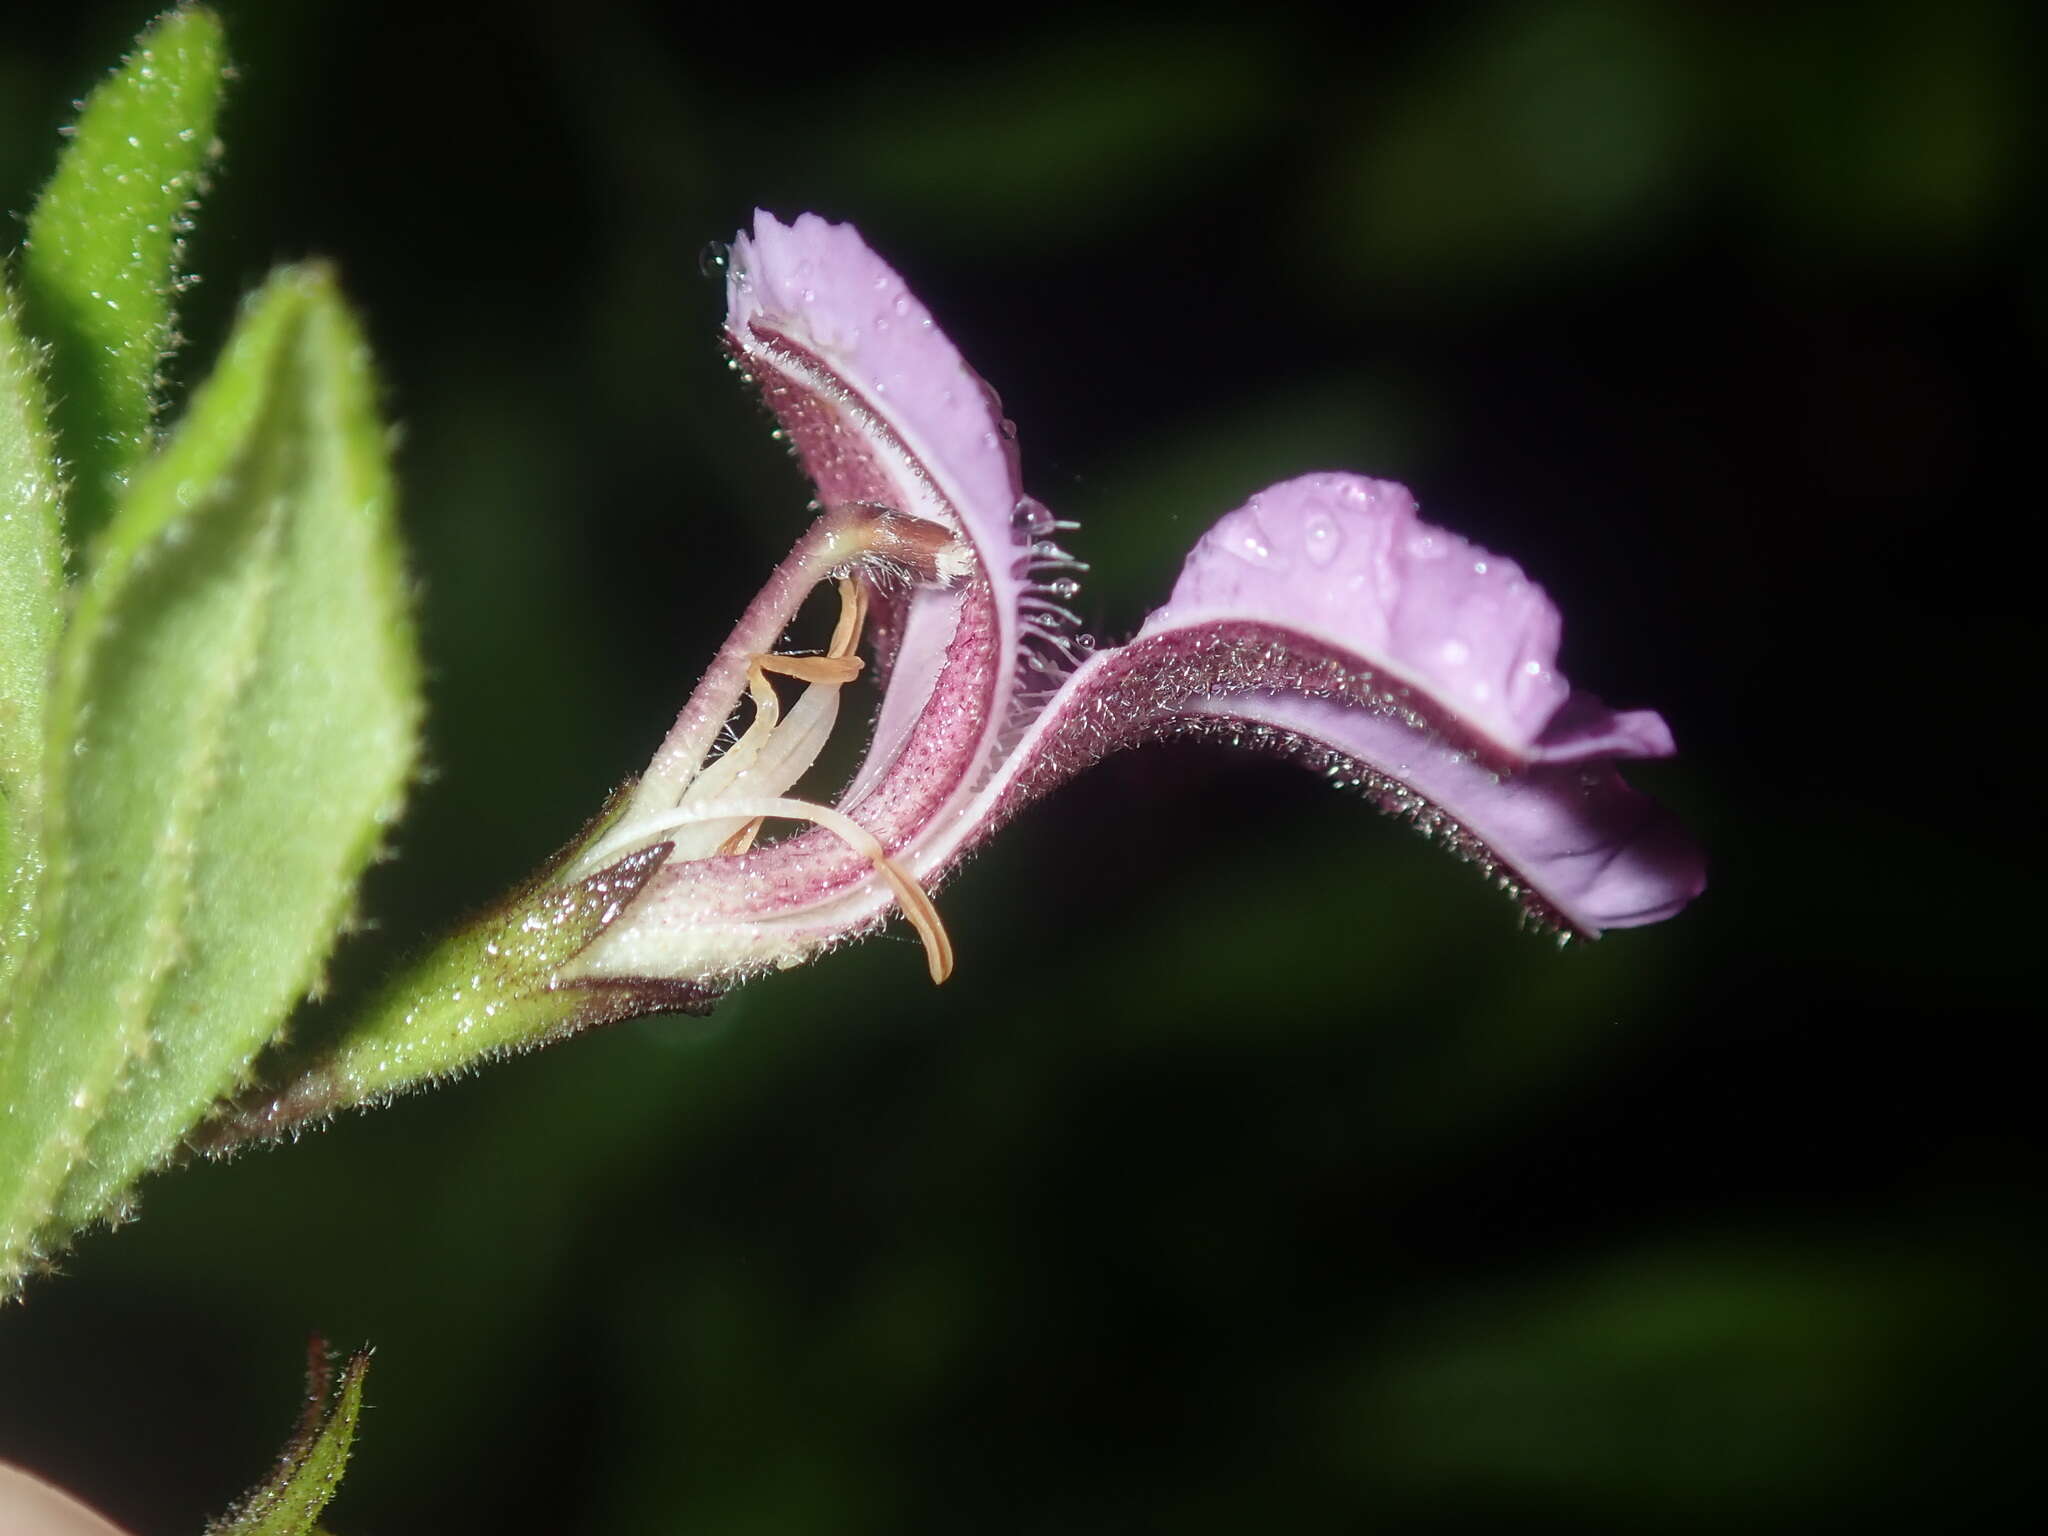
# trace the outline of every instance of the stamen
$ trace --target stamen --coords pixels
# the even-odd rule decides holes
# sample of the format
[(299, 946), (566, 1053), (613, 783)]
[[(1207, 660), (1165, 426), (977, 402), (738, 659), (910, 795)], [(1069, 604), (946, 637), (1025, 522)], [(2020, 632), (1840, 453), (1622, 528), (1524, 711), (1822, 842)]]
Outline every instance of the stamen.
[(837, 809), (792, 798), (736, 799), (699, 806), (684, 806), (650, 819), (634, 830), (642, 837), (656, 836), (690, 825), (742, 817), (756, 820), (770, 818), (808, 821), (834, 834), (856, 852), (866, 857), (889, 885), (903, 913), (917, 931), (926, 953), (929, 972), (934, 983), (944, 983), (954, 966), (953, 946), (932, 900), (908, 871), (893, 859), (871, 831)]
[[(794, 782), (815, 758), (836, 710), (837, 688), (858, 678), (864, 665), (857, 652), (869, 606), (869, 592), (864, 582), (848, 575), (837, 580), (841, 609), (828, 651), (822, 657), (759, 653), (749, 659), (748, 688), (754, 714), (745, 733), (694, 778), (678, 806), (617, 827), (586, 856), (586, 860), (690, 826), (739, 821), (739, 827), (715, 846), (710, 856), (738, 855), (750, 851), (767, 818), (806, 820), (834, 834), (869, 861), (886, 882), (925, 947), (929, 973), (936, 984), (948, 979), (955, 963), (951, 942), (934, 904), (912, 875), (891, 857), (873, 833), (837, 809), (778, 795), (735, 795), (730, 791), (750, 774), (782, 788)], [(790, 676), (811, 686), (785, 717), (768, 675)]]
[(975, 561), (970, 548), (955, 531), (924, 518), (908, 516), (880, 503), (858, 503), (850, 505), (867, 518), (860, 528), (866, 555), (871, 561), (908, 573), (915, 582), (951, 586), (972, 575)]
[[(827, 655), (811, 657), (764, 653), (750, 657), (747, 686), (754, 712), (746, 732), (696, 774), (678, 803), (710, 803), (729, 791), (750, 774), (782, 775), (773, 787), (776, 792), (793, 784), (819, 753), (836, 715), (836, 687), (858, 679), (864, 664), (856, 653), (868, 605), (866, 587), (850, 578), (839, 579), (841, 610)], [(771, 672), (832, 690), (815, 697), (807, 691), (786, 717), (767, 675)]]
[(800, 681), (838, 686), (857, 680), (863, 668), (863, 660), (856, 656), (795, 656), (768, 652), (755, 658), (756, 670), (765, 673), (770, 672)]
[(826, 656), (835, 659), (854, 659), (858, 671), (858, 660), (855, 653), (864, 628), (869, 605), (868, 587), (850, 576), (841, 576), (837, 583), (842, 608)]

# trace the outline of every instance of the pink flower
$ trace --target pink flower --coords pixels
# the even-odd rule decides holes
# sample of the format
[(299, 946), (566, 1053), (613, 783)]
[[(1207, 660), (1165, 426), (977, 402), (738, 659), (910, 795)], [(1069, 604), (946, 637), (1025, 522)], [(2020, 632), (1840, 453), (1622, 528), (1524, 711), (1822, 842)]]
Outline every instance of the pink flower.
[[(1622, 781), (1616, 760), (1671, 755), (1672, 735), (1654, 712), (1612, 712), (1557, 673), (1558, 613), (1520, 568), (1420, 519), (1404, 487), (1347, 473), (1312, 474), (1271, 487), (1219, 521), (1195, 546), (1170, 597), (1124, 646), (1096, 649), (1069, 610), (1083, 568), (1056, 540), (1070, 528), (1022, 492), (1013, 428), (921, 304), (851, 228), (805, 214), (788, 226), (763, 213), (729, 250), (726, 335), (736, 366), (757, 386), (817, 489), (819, 518), (743, 616), (642, 777), (564, 872), (572, 881), (626, 868), (619, 909), (594, 941), (555, 975), (553, 986), (714, 992), (763, 969), (791, 965), (904, 911), (922, 936), (935, 980), (951, 970), (952, 950), (929, 894), (972, 847), (1034, 797), (1112, 750), (1167, 736), (1194, 735), (1281, 753), (1365, 794), (1478, 866), (1544, 926), (1585, 935), (1671, 916), (1703, 888), (1701, 857), (1670, 816)], [(836, 726), (842, 688), (864, 670), (863, 649), (885, 688), (863, 765), (831, 806), (792, 793)], [(781, 655), (777, 646), (806, 596), (835, 582), (840, 622), (823, 654)], [(796, 835), (758, 840), (776, 822), (808, 824)]]

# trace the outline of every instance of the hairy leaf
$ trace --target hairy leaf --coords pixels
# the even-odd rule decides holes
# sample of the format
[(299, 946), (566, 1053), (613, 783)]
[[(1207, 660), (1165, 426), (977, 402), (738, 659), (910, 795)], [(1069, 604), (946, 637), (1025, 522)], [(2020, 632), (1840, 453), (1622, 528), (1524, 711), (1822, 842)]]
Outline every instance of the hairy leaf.
[(144, 32), (130, 56), (88, 96), (58, 166), (31, 213), (19, 271), (26, 330), (50, 346), (51, 391), (62, 454), (74, 482), (71, 536), (80, 546), (103, 525), (126, 479), (153, 446), (163, 360), (177, 343), (173, 311), (183, 237), (215, 147), (214, 126), (225, 70), (221, 27), (212, 13), (200, 6), (179, 6)]
[(362, 869), (396, 810), (412, 759), (417, 711), (416, 665), (391, 519), (392, 492), (366, 348), (322, 269), (282, 271), (247, 305), (221, 363), (163, 453), (137, 478), (94, 556), (64, 645), (50, 719), (42, 921), (0, 1053), (0, 1275), (15, 1272), (94, 1217), (117, 1214), (133, 1181), (168, 1155), (218, 1096), (235, 1088), (295, 1003), (315, 986)]
[(33, 923), (32, 895), (40, 867), (41, 763), (45, 706), (51, 660), (62, 628), (64, 591), (61, 545), (61, 489), (55, 466), (44, 392), (33, 347), (20, 332), (10, 296), (0, 291), (0, 1011)]

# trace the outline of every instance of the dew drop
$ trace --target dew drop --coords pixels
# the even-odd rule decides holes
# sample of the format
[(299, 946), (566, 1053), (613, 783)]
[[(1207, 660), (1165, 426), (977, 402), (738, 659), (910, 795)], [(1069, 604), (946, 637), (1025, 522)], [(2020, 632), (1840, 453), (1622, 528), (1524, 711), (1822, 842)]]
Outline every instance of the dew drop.
[(1328, 513), (1317, 511), (1308, 518), (1304, 532), (1306, 554), (1311, 564), (1321, 567), (1329, 565), (1339, 551), (1342, 541), (1342, 535), (1334, 519)]
[(714, 241), (703, 246), (698, 255), (698, 271), (707, 278), (723, 279), (730, 269), (730, 248), (725, 243)]
[(1056, 521), (1049, 509), (1034, 498), (1028, 496), (1019, 499), (1014, 506), (1011, 519), (1013, 533), (1020, 543), (1030, 543), (1047, 536), (1056, 530)]

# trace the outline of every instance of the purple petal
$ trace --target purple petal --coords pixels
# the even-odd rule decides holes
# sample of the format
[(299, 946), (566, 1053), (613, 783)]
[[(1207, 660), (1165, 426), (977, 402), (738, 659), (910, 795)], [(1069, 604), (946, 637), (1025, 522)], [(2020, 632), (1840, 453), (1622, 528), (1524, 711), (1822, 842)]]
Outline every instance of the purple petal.
[(1571, 693), (1554, 666), (1561, 623), (1546, 595), (1515, 565), (1419, 518), (1410, 492), (1398, 483), (1345, 474), (1303, 476), (1269, 488), (1217, 523), (1192, 551), (1167, 605), (1149, 617), (1139, 636), (1214, 620), (1264, 619), (1346, 655), (1366, 658), (1382, 684), (1415, 689), (1484, 746), (1511, 760), (1538, 755), (1537, 738)]
[[(728, 268), (727, 341), (762, 392), (827, 505), (869, 501), (950, 529), (972, 550), (971, 573), (952, 590), (919, 587), (893, 622), (890, 680), (868, 758), (845, 803), (865, 802), (906, 754), (931, 755), (916, 739), (936, 700), (957, 698), (980, 712), (986, 728), (963, 755), (962, 778), (986, 764), (1008, 715), (1021, 630), (1018, 513), (1023, 501), (1012, 435), (992, 391), (971, 371), (919, 301), (852, 228), (804, 213), (787, 226), (759, 211), (752, 232), (735, 238)], [(986, 655), (965, 656), (956, 641), (965, 630), (988, 633)], [(879, 820), (907, 820), (875, 805)], [(973, 620), (963, 614), (969, 606), (986, 611)], [(963, 675), (970, 664), (990, 677)]]
[(1392, 483), (1333, 473), (1275, 485), (1217, 524), (1191, 554), (1169, 604), (1152, 615), (1129, 645), (1099, 655), (1061, 687), (977, 807), (987, 827), (1105, 752), (1146, 739), (1191, 733), (1285, 753), (1362, 790), (1496, 876), (1539, 918), (1590, 934), (1671, 916), (1703, 888), (1702, 861), (1673, 819), (1622, 780), (1609, 759), (1670, 755), (1671, 733), (1654, 712), (1613, 713), (1587, 695), (1573, 695), (1554, 666), (1560, 620), (1545, 596), (1517, 567), (1417, 518), (1408, 492)]
[[(736, 362), (759, 388), (827, 509), (883, 506), (919, 530), (903, 544), (912, 578), (901, 583), (858, 570), (875, 590), (873, 642), (886, 687), (866, 759), (839, 804), (907, 868), (924, 870), (918, 846), (930, 828), (953, 826), (1009, 736), (1038, 530), (1051, 516), (1021, 495), (1013, 438), (997, 402), (895, 273), (849, 228), (806, 213), (788, 225), (759, 212), (752, 231), (737, 236), (728, 254), (726, 338)], [(867, 858), (826, 832), (778, 837), (738, 856), (671, 860), (652, 880), (633, 914), (592, 947), (592, 975), (705, 975), (779, 963), (880, 921), (894, 900)], [(827, 572), (804, 560), (801, 544), (749, 610), (632, 794), (622, 822), (655, 820), (673, 808), (738, 702), (751, 656), (773, 649), (803, 593)]]
[(1365, 793), (1493, 877), (1538, 917), (1593, 936), (1607, 928), (1643, 925), (1673, 916), (1704, 888), (1700, 856), (1674, 817), (1625, 782), (1610, 761), (1539, 762), (1508, 776), (1495, 772), (1469, 752), (1416, 729), (1401, 717), (1337, 701), (1275, 692), (1202, 700), (1189, 711), (1192, 719), (1213, 722), (1204, 734), (1241, 737), (1247, 729), (1283, 733), (1270, 745)]
[(1012, 516), (1021, 493), (1013, 445), (992, 392), (966, 364), (901, 278), (864, 243), (856, 229), (804, 213), (788, 226), (758, 211), (752, 233), (735, 237), (728, 266), (728, 338), (774, 408), (802, 413), (786, 427), (827, 504), (870, 499), (949, 526), (965, 536), (1000, 580), (1007, 580)]

